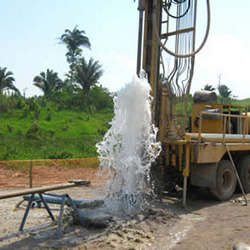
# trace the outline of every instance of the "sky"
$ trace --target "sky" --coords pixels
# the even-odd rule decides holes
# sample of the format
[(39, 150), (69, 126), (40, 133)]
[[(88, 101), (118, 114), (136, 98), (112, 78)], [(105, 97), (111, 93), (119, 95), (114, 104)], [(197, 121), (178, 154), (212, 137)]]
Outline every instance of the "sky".
[[(38, 88), (33, 85), (33, 78), (48, 68), (58, 72), (59, 76), (63, 79), (68, 70), (68, 66), (65, 55), (66, 49), (64, 45), (60, 43), (58, 38), (64, 33), (65, 29), (72, 29), (77, 25), (80, 29), (85, 31), (91, 42), (91, 50), (83, 49), (83, 55), (88, 58), (92, 57), (103, 65), (104, 73), (100, 81), (102, 85), (112, 91), (117, 91), (132, 79), (136, 69), (137, 41), (138, 19), (137, 3), (132, 0), (51, 0), (0, 0), (1, 11), (0, 24), (0, 67), (6, 67), (14, 73), (16, 87), (27, 96), (38, 95), (42, 94)], [(220, 0), (211, 0), (211, 27), (208, 40), (204, 48), (196, 57), (194, 77), (191, 92), (202, 89), (206, 83), (217, 86), (220, 78), (222, 84), (226, 84), (239, 99), (250, 97), (249, 59), (250, 55), (250, 33), (248, 29), (250, 21), (250, 1), (244, 1), (244, 4), (236, 5), (236, 1)], [(200, 14), (197, 22), (200, 26), (200, 30), (204, 29), (204, 15)], [(201, 5), (200, 13), (205, 12)]]

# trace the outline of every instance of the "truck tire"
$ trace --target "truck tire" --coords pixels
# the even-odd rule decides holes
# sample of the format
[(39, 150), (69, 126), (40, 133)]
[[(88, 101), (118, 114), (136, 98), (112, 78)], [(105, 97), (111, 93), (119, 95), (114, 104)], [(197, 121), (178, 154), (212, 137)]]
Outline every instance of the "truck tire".
[(240, 160), (239, 165), (239, 175), (245, 192), (248, 193), (250, 192), (250, 156), (244, 156), (243, 159)]
[(234, 193), (236, 188), (237, 181), (235, 173), (233, 167), (230, 162), (231, 161), (225, 160), (223, 160), (219, 162), (216, 175), (216, 187), (210, 189), (211, 193), (215, 196), (215, 198), (221, 201), (224, 201), (230, 199)]

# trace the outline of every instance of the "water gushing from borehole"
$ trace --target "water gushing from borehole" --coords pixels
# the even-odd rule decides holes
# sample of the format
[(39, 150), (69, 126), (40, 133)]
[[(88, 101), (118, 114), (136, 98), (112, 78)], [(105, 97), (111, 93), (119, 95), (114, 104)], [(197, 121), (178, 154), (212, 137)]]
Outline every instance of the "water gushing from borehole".
[(114, 99), (114, 117), (110, 123), (111, 127), (104, 136), (103, 141), (97, 144), (97, 151), (99, 155), (100, 165), (99, 170), (99, 174), (108, 173), (107, 194), (104, 200), (107, 207), (114, 212), (139, 212), (144, 209), (147, 203), (145, 197), (152, 193), (150, 185), (150, 167), (160, 153), (161, 149), (160, 143), (156, 141), (157, 129), (153, 124), (151, 118), (151, 105), (150, 86), (147, 79), (134, 76), (133, 80), (118, 92)]

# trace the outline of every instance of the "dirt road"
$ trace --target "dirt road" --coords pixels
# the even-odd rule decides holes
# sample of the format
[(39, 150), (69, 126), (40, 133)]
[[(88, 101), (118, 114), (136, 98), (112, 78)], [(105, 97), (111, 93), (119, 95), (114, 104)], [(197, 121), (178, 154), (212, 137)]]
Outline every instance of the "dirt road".
[[(183, 223), (189, 225), (190, 228), (183, 239), (179, 241), (173, 249), (179, 250), (190, 249), (226, 249), (232, 249), (232, 246), (237, 242), (244, 242), (250, 244), (250, 205), (244, 207), (244, 200), (235, 194), (231, 201), (225, 202), (216, 202), (205, 196), (203, 200), (197, 198), (196, 200), (189, 201), (189, 205), (190, 213), (187, 213), (184, 217)], [(247, 197), (250, 202), (250, 194)]]

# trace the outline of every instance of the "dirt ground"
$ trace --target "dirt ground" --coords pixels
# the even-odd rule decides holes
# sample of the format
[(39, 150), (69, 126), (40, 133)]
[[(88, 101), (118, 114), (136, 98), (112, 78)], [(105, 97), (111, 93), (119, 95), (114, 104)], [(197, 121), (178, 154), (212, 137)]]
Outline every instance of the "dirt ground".
[[(41, 208), (35, 208), (30, 211), (24, 230), (21, 234), (18, 231), (25, 209), (24, 203), (18, 208), (14, 207), (22, 200), (22, 196), (3, 200), (0, 200), (0, 249), (174, 249), (178, 250), (189, 249), (209, 249), (213, 250), (218, 249), (231, 249), (236, 242), (244, 242), (250, 245), (250, 206), (243, 206), (244, 202), (240, 195), (235, 195), (229, 202), (217, 202), (212, 199), (206, 191), (195, 190), (189, 197), (187, 210), (182, 208), (180, 198), (165, 196), (160, 206), (155, 206), (154, 212), (148, 216), (140, 215), (136, 218), (131, 218), (130, 221), (124, 222), (107, 229), (87, 229), (83, 227), (74, 225), (66, 221), (63, 228), (63, 236), (59, 239), (56, 234), (57, 226), (54, 222), (51, 223), (45, 209)], [(56, 191), (57, 194), (67, 193), (75, 198), (84, 199), (90, 199), (104, 197), (103, 185), (96, 176), (96, 169), (71, 169), (58, 166), (48, 169), (48, 167), (33, 167), (33, 182), (34, 186), (38, 186), (65, 182), (70, 179), (76, 179), (91, 180), (91, 187), (80, 187)], [(1, 167), (0, 172), (0, 195), (15, 190), (19, 190), (29, 185), (28, 176), (28, 172), (19, 171), (11, 171), (7, 168)], [(53, 213), (57, 216), (59, 213), (59, 207), (55, 205), (50, 205)], [(250, 202), (250, 193), (247, 197)]]
[[(96, 168), (72, 168), (56, 165), (51, 166), (33, 166), (32, 171), (32, 181), (33, 187), (38, 186), (63, 183), (71, 179), (76, 179), (91, 180), (97, 182), (100, 180), (96, 178)], [(0, 189), (23, 187), (29, 187), (29, 168), (19, 170), (13, 169), (3, 166), (0, 166)]]

